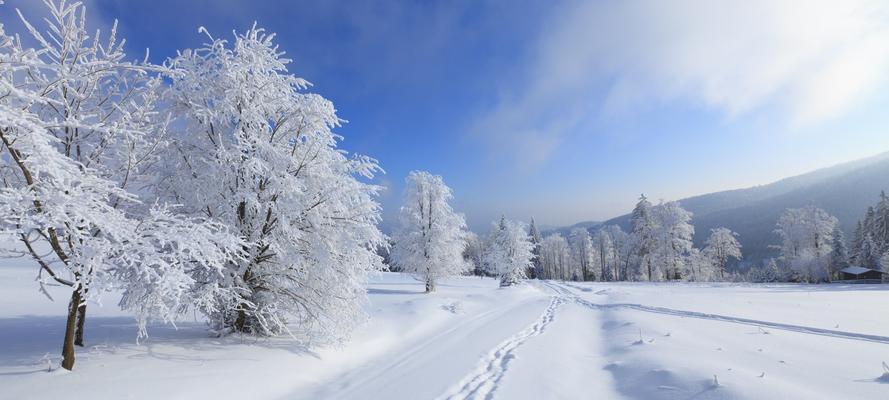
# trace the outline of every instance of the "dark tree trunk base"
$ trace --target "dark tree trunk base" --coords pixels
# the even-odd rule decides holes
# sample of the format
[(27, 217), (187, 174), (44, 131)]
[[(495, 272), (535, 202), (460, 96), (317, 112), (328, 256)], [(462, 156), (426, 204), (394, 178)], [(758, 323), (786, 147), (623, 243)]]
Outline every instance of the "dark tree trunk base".
[(260, 326), (257, 318), (251, 314), (248, 304), (241, 304), (238, 308), (231, 328), (234, 332), (250, 334), (255, 334), (259, 332), (264, 332), (264, 329)]
[(87, 308), (85, 303), (79, 308), (77, 309), (76, 318), (76, 328), (74, 342), (75, 345), (82, 347), (84, 346), (84, 327)]
[(78, 309), (81, 302), (80, 290), (74, 289), (72, 295), (68, 309), (68, 314), (62, 352), (62, 367), (67, 370), (72, 370), (75, 362), (75, 337)]

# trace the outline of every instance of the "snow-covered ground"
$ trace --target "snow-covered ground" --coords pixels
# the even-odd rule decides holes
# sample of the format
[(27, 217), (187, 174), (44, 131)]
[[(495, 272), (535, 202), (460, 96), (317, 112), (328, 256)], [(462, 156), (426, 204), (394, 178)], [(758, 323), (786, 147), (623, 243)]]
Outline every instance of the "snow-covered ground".
[(136, 343), (136, 322), (117, 311), (111, 296), (103, 307), (90, 306), (86, 330), (87, 347), (80, 350), (75, 371), (48, 370), (48, 363), (58, 364), (66, 298), (63, 291), (50, 291), (57, 301), (51, 302), (35, 289), (34, 269), (6, 259), (0, 269), (0, 398), (25, 399), (83, 398), (88, 399), (147, 398), (186, 399), (590, 399), (889, 399), (889, 374), (883, 379), (882, 361), (889, 361), (889, 314), (883, 312), (889, 286), (666, 284), (533, 282), (502, 290), (493, 279), (468, 278), (449, 279), (432, 295), (422, 294), (423, 285), (401, 274), (387, 273), (375, 277), (369, 289), (371, 319), (342, 348), (306, 349), (285, 338), (263, 339), (235, 336), (220, 339), (209, 337), (202, 321), (180, 322), (177, 329), (163, 325), (151, 326), (149, 339)]

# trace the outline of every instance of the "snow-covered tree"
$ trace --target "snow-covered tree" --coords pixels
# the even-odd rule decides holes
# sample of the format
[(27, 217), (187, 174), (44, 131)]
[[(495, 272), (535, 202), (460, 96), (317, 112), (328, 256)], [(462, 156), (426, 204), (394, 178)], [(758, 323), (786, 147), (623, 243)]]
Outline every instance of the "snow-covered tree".
[(889, 273), (889, 252), (886, 252), (880, 259), (880, 270), (884, 272)]
[(602, 228), (600, 231), (606, 234), (611, 243), (612, 252), (609, 258), (610, 262), (609, 267), (612, 271), (611, 275), (614, 280), (623, 281), (634, 279), (636, 277), (631, 272), (631, 268), (637, 251), (634, 236), (625, 232), (618, 225), (609, 225)]
[(832, 234), (832, 250), (830, 254), (830, 262), (831, 278), (839, 278), (839, 271), (849, 266), (849, 254), (844, 234), (838, 223)]
[(873, 208), (869, 206), (863, 220), (858, 220), (852, 242), (852, 247), (850, 257), (853, 262), (859, 266), (870, 267), (877, 265), (880, 255), (878, 252), (878, 247), (873, 239), (873, 235), (870, 229), (873, 225), (874, 213)]
[(383, 266), (383, 270), (393, 272), (398, 272), (397, 267), (391, 264), (390, 256), (392, 245), (391, 238), (387, 238), (385, 243), (377, 245), (376, 252), (381, 259)]
[(653, 238), (654, 248), (651, 255), (657, 268), (662, 270), (664, 279), (669, 280), (681, 280), (688, 271), (687, 258), (693, 246), (692, 240), (694, 233), (694, 227), (691, 223), (692, 214), (681, 207), (678, 202), (666, 202), (652, 208), (651, 213), (654, 224), (654, 233)]
[(738, 234), (724, 227), (720, 227), (715, 229), (711, 229), (711, 234), (705, 243), (704, 254), (708, 256), (712, 262), (714, 271), (719, 275), (720, 279), (724, 279), (727, 265), (729, 259), (733, 259), (740, 260), (742, 256), (741, 250), (741, 246), (737, 239)]
[(854, 248), (853, 249), (857, 264), (866, 267), (875, 267), (878, 263), (881, 255), (879, 243), (879, 239), (874, 236), (876, 215), (875, 208), (871, 206), (867, 208), (864, 219), (859, 221), (859, 227), (855, 233), (855, 237), (853, 241)]
[(861, 252), (864, 239), (864, 235), (863, 224), (861, 220), (857, 220), (856, 227), (853, 233), (849, 257), (850, 257), (850, 262), (860, 265), (863, 265), (860, 261), (861, 256)]
[(718, 275), (714, 266), (713, 258), (707, 255), (705, 252), (695, 248), (691, 248), (686, 259), (686, 266), (684, 279), (688, 281), (713, 281), (719, 279), (723, 279)]
[(876, 252), (881, 255), (889, 251), (889, 198), (883, 190), (880, 194), (880, 199), (873, 209), (873, 213), (872, 220), (868, 222), (868, 232), (876, 244)]
[(595, 234), (593, 238), (593, 244), (596, 250), (594, 254), (594, 267), (598, 269), (600, 280), (607, 281), (616, 280), (615, 271), (612, 266), (615, 262), (615, 256), (614, 243), (607, 229), (599, 229)]
[(587, 229), (579, 227), (572, 230), (569, 237), (569, 243), (571, 247), (571, 252), (572, 258), (577, 267), (581, 272), (581, 279), (585, 281), (596, 280), (596, 273), (593, 267), (595, 262), (596, 254), (596, 250), (593, 244), (591, 235)]
[(533, 246), (524, 224), (509, 220), (504, 220), (492, 226), (491, 240), (484, 254), (485, 263), (493, 274), (499, 278), (501, 287), (510, 286), (525, 278), (525, 273), (533, 264)]
[(753, 282), (768, 283), (784, 281), (783, 275), (779, 269), (777, 263), (774, 258), (769, 258), (761, 267), (757, 269), (757, 272), (754, 276)]
[(180, 216), (177, 209), (155, 202), (150, 191), (137, 192), (146, 182), (166, 145), (167, 119), (159, 106), (162, 89), (161, 67), (126, 61), (122, 41), (117, 40), (115, 26), (108, 35), (88, 34), (82, 3), (46, 2), (49, 11), (44, 32), (19, 15), (38, 48), (29, 50), (19, 40), (0, 31), (0, 197), (0, 233), (18, 239), (21, 252), (33, 258), (40, 268), (39, 284), (51, 280), (71, 288), (63, 350), (63, 368), (74, 368), (74, 345), (83, 345), (83, 330), (87, 303), (113, 288), (123, 291), (122, 307), (135, 312), (143, 336), (148, 318), (172, 319), (194, 302), (204, 301), (204, 285), (189, 273), (214, 276), (226, 263), (238, 259), (241, 242), (216, 223)]
[(530, 240), (534, 246), (533, 251), (534, 256), (533, 267), (529, 271), (529, 278), (534, 279), (538, 279), (541, 273), (540, 250), (541, 243), (543, 238), (533, 218), (531, 218), (529, 232)]
[(850, 257), (852, 261), (858, 265), (866, 267), (878, 267), (879, 261), (882, 255), (889, 250), (889, 197), (884, 192), (880, 192), (880, 201), (874, 206), (868, 207), (862, 220), (858, 221), (853, 237)]
[(654, 264), (653, 266), (652, 253), (656, 247), (655, 238), (655, 223), (651, 211), (652, 205), (643, 194), (639, 199), (631, 214), (631, 234), (633, 237), (632, 241), (635, 246), (634, 256), (636, 260), (636, 274), (640, 273), (645, 274), (646, 280), (652, 281)]
[(461, 274), (469, 268), (461, 255), (463, 250), (466, 224), (463, 216), (452, 209), (449, 203), (452, 197), (451, 190), (445, 184), (441, 176), (435, 176), (427, 172), (413, 171), (407, 176), (404, 203), (399, 213), (400, 227), (394, 236), (395, 244), (392, 255), (393, 261), (405, 271), (413, 274), (426, 283), (426, 292), (433, 292), (439, 279)]
[(164, 161), (168, 169), (160, 184), (187, 212), (217, 221), (236, 233), (243, 242), (244, 259), (228, 264), (224, 273), (209, 280), (218, 287), (232, 290), (201, 306), (218, 332), (238, 331), (266, 335), (288, 332), (312, 343), (343, 340), (362, 318), (367, 274), (381, 268), (381, 258), (375, 250), (386, 242), (377, 227), (381, 210), (375, 199), (380, 188), (365, 181), (381, 170), (375, 159), (346, 153), (337, 147), (341, 138), (332, 131), (341, 123), (331, 102), (318, 95), (304, 92), (309, 83), (286, 70), (290, 62), (273, 42), (274, 36), (255, 26), (243, 33), (235, 34), (231, 42), (211, 36), (203, 27), (198, 30), (210, 39), (203, 47), (183, 51), (167, 62), (171, 76), (169, 102), (174, 113), (175, 149)]
[(808, 282), (815, 282), (824, 280), (829, 277), (830, 254), (832, 250), (832, 235), (837, 224), (837, 219), (821, 209), (812, 205), (804, 207), (787, 209), (778, 220), (776, 232), (782, 240), (780, 247), (782, 260), (797, 275), (798, 279)]
[(875, 242), (870, 234), (865, 234), (862, 240), (857, 254), (856, 261), (860, 266), (868, 268), (874, 268), (879, 264), (880, 254), (878, 253), (879, 247)]
[(486, 269), (484, 261), (484, 256), (487, 246), (487, 242), (476, 234), (467, 230), (465, 238), (465, 246), (463, 252), (463, 259), (469, 264), (473, 274), (479, 276), (486, 276)]
[(570, 258), (570, 248), (566, 239), (558, 234), (553, 234), (544, 238), (541, 244), (541, 253), (540, 257), (543, 271), (543, 277), (546, 279), (572, 279), (575, 271), (572, 271), (572, 267)]

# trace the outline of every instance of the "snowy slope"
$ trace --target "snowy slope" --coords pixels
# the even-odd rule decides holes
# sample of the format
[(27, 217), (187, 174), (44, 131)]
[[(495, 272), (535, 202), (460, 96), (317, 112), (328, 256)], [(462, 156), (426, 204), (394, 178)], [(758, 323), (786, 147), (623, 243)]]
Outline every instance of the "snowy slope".
[(422, 284), (394, 272), (376, 276), (369, 288), (371, 319), (343, 347), (307, 350), (284, 338), (259, 340), (246, 337), (210, 338), (201, 321), (182, 322), (178, 327), (152, 326), (149, 339), (137, 344), (135, 321), (117, 312), (109, 296), (104, 307), (92, 307), (87, 322), (87, 348), (81, 349), (75, 372), (47, 371), (47, 358), (57, 364), (64, 316), (63, 292), (52, 303), (35, 290), (33, 269), (7, 259), (0, 270), (0, 376), (1, 398), (51, 399), (71, 395), (75, 398), (268, 399), (748, 399), (776, 398), (799, 399), (881, 399), (889, 397), (889, 379), (881, 379), (881, 361), (889, 361), (889, 316), (873, 311), (889, 293), (881, 286), (846, 286), (634, 284), (535, 282), (500, 290), (492, 279), (462, 278), (449, 280), (433, 295), (422, 294)]
[[(713, 228), (726, 227), (740, 234), (739, 239), (746, 260), (753, 261), (776, 256), (776, 251), (768, 246), (777, 244), (778, 240), (773, 231), (778, 218), (785, 209), (815, 204), (837, 218), (847, 237), (851, 237), (857, 220), (863, 218), (866, 208), (879, 201), (880, 190), (889, 190), (885, 183), (889, 178), (889, 153), (882, 153), (875, 156), (829, 167), (763, 185), (742, 189), (724, 191), (695, 196), (678, 200), (684, 208), (693, 213), (692, 222), (695, 227), (695, 246), (701, 247)], [(629, 230), (629, 213), (603, 222), (600, 226), (613, 224), (621, 226), (625, 230)], [(564, 235), (570, 229), (559, 229)]]

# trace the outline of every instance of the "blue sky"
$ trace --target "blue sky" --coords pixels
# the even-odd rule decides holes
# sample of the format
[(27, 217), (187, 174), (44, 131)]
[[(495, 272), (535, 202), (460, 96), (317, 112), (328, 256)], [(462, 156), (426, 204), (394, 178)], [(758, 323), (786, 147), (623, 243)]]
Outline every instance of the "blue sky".
[[(312, 90), (332, 100), (347, 123), (341, 129), (344, 149), (377, 157), (387, 172), (379, 181), (389, 188), (382, 198), (387, 227), (397, 211), (404, 175), (416, 168), (442, 175), (455, 192), (455, 207), (466, 214), (471, 228), (481, 230), (500, 214), (553, 226), (608, 218), (628, 211), (641, 192), (655, 199), (678, 199), (690, 195), (767, 183), (787, 176), (889, 150), (889, 90), (889, 8), (884, 2), (859, 1), (798, 3), (778, 1), (510, 1), (155, 1), (95, 0), (86, 2), (97, 26), (106, 26), (116, 17), (134, 59), (149, 47), (154, 62), (204, 42), (196, 28), (204, 26), (217, 37), (248, 28), (254, 22), (278, 34), (277, 41), (293, 62), (291, 71), (315, 84)], [(9, 0), (0, 13), (5, 14), (14, 6), (33, 13), (35, 1)]]

